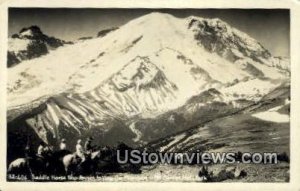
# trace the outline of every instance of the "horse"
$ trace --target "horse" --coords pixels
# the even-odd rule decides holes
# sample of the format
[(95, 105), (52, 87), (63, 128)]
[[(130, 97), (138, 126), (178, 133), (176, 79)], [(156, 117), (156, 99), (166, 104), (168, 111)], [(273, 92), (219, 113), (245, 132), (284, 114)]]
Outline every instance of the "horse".
[(53, 152), (51, 159), (51, 163), (50, 163), (53, 168), (53, 173), (58, 176), (65, 175), (64, 165), (63, 164), (63, 159), (66, 155), (71, 154), (71, 152), (67, 150), (61, 150)]
[(25, 176), (28, 180), (32, 180), (33, 176), (44, 176), (46, 175), (51, 181), (53, 175), (64, 175), (64, 167), (62, 163), (62, 158), (69, 153), (71, 152), (69, 151), (59, 151), (51, 152), (53, 151), (48, 151), (43, 154), (43, 156), (38, 156), (34, 154), (27, 155), (27, 156), (23, 158), (19, 158), (11, 162), (8, 167), (7, 174), (10, 175), (21, 175)]
[(8, 175), (24, 175), (27, 179), (32, 180), (33, 175), (34, 176), (42, 176), (46, 175), (50, 180), (52, 179), (51, 172), (53, 168), (52, 169), (51, 160), (52, 152), (51, 151), (44, 153), (43, 156), (35, 156), (37, 155), (28, 156), (24, 158), (19, 158), (13, 161), (9, 164), (8, 171)]
[(126, 143), (121, 143), (116, 147), (112, 148), (107, 146), (102, 149), (101, 152), (101, 157), (99, 161), (98, 162), (98, 168), (102, 173), (113, 172), (125, 172), (138, 173), (142, 172), (140, 170), (141, 165), (137, 164), (133, 164), (129, 162), (125, 164), (120, 164), (118, 161), (117, 149), (118, 151), (119, 149), (120, 158), (125, 157), (125, 151), (131, 152), (133, 149), (125, 144)]
[(10, 163), (8, 168), (7, 173), (9, 175), (25, 176), (27, 179), (31, 180), (32, 178), (32, 173), (29, 167), (28, 160), (25, 158), (20, 158), (16, 159)]
[(101, 156), (101, 150), (98, 150), (91, 153), (91, 154), (86, 156), (86, 160), (82, 162), (80, 158), (75, 154), (68, 154), (65, 156), (64, 156), (62, 161), (64, 166), (65, 172), (65, 177), (67, 181), (68, 179), (68, 175), (71, 174), (75, 176), (93, 174), (94, 177), (97, 178), (96, 171), (97, 167), (97, 163)]

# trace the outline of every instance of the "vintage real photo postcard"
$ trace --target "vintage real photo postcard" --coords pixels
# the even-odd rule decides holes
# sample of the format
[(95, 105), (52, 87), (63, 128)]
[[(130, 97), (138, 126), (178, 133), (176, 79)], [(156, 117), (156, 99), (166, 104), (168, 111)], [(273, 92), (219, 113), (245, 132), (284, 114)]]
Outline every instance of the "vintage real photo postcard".
[(1, 68), (6, 79), (1, 91), (6, 91), (6, 102), (1, 109), (6, 115), (1, 137), (5, 139), (5, 162), (3, 166), (5, 184), (43, 182), (58, 185), (62, 182), (70, 183), (137, 183), (190, 183), (197, 186), (224, 183), (238, 184), (249, 183), (277, 183), (289, 186), (297, 178), (290, 172), (296, 172), (297, 166), (292, 170), (291, 162), (293, 157), (291, 128), (300, 127), (296, 123), (291, 127), (292, 88), (294, 82), (292, 78), (292, 37), (294, 11), (291, 7), (245, 7), (216, 7), (187, 6), (127, 7), (102, 7), (100, 3), (93, 6), (31, 6), (26, 4), (18, 6), (7, 6), (5, 62)]

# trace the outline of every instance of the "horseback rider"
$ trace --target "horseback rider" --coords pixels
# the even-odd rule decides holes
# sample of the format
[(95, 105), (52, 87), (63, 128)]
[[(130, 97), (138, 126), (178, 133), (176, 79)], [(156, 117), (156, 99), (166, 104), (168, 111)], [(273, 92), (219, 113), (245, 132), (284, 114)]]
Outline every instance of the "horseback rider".
[(62, 138), (60, 143), (59, 146), (59, 152), (58, 150), (56, 157), (57, 155), (59, 159), (61, 159), (66, 155), (70, 153), (71, 152), (67, 150), (67, 148), (66, 139)]
[(84, 162), (85, 160), (85, 155), (84, 150), (81, 144), (82, 142), (82, 141), (80, 138), (77, 142), (76, 147), (76, 153), (77, 157), (81, 158), (81, 162)]
[(90, 137), (86, 140), (85, 144), (84, 148), (85, 146), (85, 151), (87, 154), (91, 154), (93, 151), (92, 141), (93, 139), (94, 138)]
[(31, 148), (29, 143), (27, 143), (25, 149), (24, 150), (24, 154), (26, 159), (30, 158), (32, 153), (31, 152)]
[(50, 151), (50, 148), (49, 147), (45, 142), (41, 141), (38, 148), (37, 153), (36, 155), (38, 155), (36, 156), (42, 159), (44, 159), (46, 153)]
[(66, 140), (63, 138), (61, 141), (60, 146), (59, 147), (61, 151), (66, 151), (67, 149)]

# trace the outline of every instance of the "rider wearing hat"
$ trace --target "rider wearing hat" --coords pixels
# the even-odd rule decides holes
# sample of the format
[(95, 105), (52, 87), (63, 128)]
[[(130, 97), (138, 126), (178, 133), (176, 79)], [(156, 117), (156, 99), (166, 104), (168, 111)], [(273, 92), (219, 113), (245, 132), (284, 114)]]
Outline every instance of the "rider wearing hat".
[(50, 151), (50, 149), (45, 142), (41, 141), (39, 146), (38, 149), (37, 153), (37, 157), (44, 158), (45, 153)]
[(63, 138), (61, 141), (60, 146), (59, 147), (61, 151), (66, 151), (67, 149), (66, 140)]
[(76, 147), (76, 155), (83, 160), (81, 162), (85, 161), (85, 155), (82, 145), (81, 146), (82, 141), (80, 138), (77, 142)]
[(85, 146), (85, 150), (87, 154), (91, 154), (93, 151), (92, 141), (93, 139), (94, 138), (90, 137), (86, 140), (85, 144), (84, 148)]

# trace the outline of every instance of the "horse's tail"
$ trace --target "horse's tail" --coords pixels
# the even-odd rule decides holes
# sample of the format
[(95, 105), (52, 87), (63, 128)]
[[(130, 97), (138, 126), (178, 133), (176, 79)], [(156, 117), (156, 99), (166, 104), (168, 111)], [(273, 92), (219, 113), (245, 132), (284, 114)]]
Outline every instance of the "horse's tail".
[(7, 171), (8, 174), (12, 173), (13, 169), (12, 163), (10, 163), (8, 168)]

